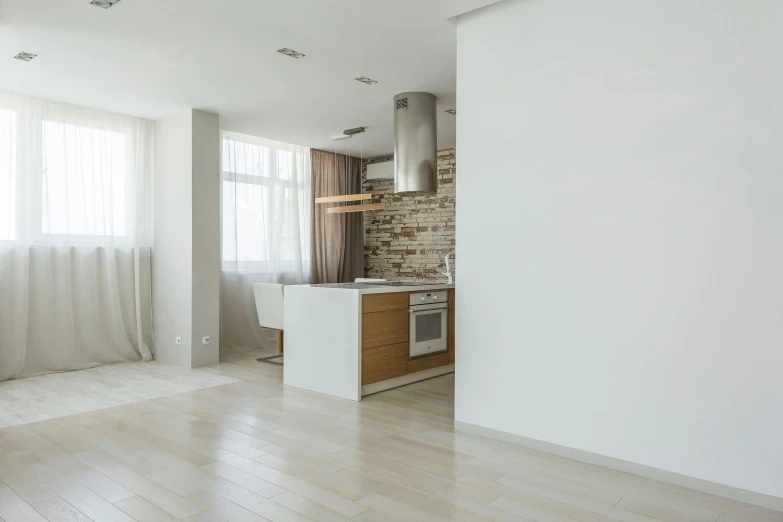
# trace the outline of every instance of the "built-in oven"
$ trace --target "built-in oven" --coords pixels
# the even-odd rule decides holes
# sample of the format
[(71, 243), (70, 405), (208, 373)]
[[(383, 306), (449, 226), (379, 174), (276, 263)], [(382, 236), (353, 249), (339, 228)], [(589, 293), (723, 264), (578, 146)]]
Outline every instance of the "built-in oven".
[(448, 351), (447, 339), (448, 331), (448, 290), (428, 292), (411, 293), (409, 297), (410, 324), (409, 355), (410, 359)]

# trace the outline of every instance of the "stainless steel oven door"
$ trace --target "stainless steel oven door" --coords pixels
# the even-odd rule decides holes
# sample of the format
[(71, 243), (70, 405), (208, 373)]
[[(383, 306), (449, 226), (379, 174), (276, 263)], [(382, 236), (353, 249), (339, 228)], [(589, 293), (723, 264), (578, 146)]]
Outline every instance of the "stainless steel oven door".
[(409, 357), (414, 358), (448, 351), (447, 336), (448, 307), (446, 303), (443, 304), (423, 305), (410, 307), (410, 324)]

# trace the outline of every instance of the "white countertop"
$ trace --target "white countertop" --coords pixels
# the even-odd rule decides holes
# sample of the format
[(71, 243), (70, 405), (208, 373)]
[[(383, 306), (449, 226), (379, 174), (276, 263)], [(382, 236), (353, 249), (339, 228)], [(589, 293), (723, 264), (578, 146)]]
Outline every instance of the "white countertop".
[(357, 292), (361, 294), (373, 294), (403, 292), (410, 292), (451, 289), (455, 288), (455, 284), (441, 283), (430, 284), (419, 282), (402, 282), (401, 284), (365, 283), (341, 283), (327, 284), (305, 285), (290, 285), (301, 288), (326, 289), (336, 289)]

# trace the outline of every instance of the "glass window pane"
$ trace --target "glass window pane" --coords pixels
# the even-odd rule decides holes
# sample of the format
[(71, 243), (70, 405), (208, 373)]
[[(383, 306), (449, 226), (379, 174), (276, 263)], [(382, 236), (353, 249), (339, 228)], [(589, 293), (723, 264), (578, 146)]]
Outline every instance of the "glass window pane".
[(42, 233), (53, 235), (126, 236), (126, 187), (125, 136), (122, 134), (55, 122), (45, 121), (43, 125), (43, 149), (41, 183), (42, 213)]
[(223, 172), (252, 176), (271, 177), (270, 168), (270, 149), (262, 146), (233, 140), (224, 140), (222, 142), (222, 168)]
[(294, 165), (293, 166), (294, 156), (292, 151), (278, 150), (278, 164), (277, 168), (278, 172), (278, 178), (284, 180), (290, 180), (292, 176)]
[(16, 132), (17, 128), (16, 113), (12, 111), (0, 109), (0, 240), (11, 240), (16, 239)]
[(264, 185), (248, 184), (223, 181), (223, 260), (242, 263), (251, 262), (263, 262), (267, 260), (267, 253), (269, 249), (269, 238), (267, 232), (267, 220), (266, 209), (269, 209), (269, 187)]

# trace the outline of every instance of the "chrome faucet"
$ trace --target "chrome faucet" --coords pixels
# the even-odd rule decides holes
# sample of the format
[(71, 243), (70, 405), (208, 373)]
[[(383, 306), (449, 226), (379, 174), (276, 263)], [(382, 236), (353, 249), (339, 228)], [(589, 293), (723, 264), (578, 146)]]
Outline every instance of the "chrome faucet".
[(448, 284), (452, 284), (454, 283), (454, 279), (450, 264), (449, 257), (454, 255), (456, 251), (452, 251), (445, 256), (445, 262), (447, 271), (445, 272), (440, 272), (444, 275), (447, 276), (448, 280)]

